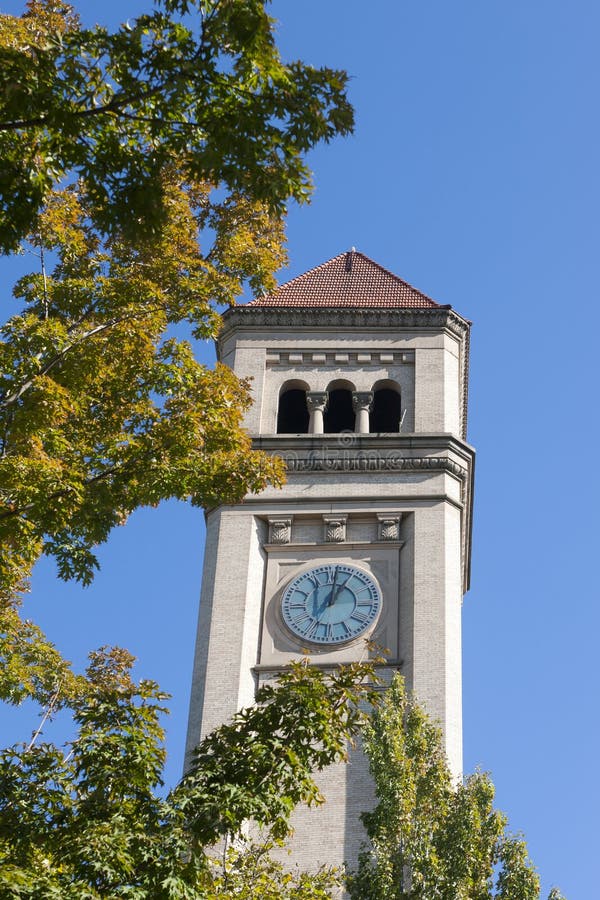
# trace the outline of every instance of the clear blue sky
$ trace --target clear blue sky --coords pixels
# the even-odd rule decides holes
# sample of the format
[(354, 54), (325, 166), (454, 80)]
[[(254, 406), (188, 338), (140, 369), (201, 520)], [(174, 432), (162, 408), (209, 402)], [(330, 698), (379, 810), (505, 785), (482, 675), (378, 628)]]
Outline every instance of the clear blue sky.
[[(464, 602), (464, 707), (465, 771), (479, 766), (493, 773), (498, 801), (515, 830), (523, 830), (547, 891), (556, 882), (570, 900), (598, 897), (599, 722), (598, 451), (598, 253), (600, 196), (598, 115), (600, 6), (593, 0), (453, 0), (306, 1), (274, 3), (284, 56), (348, 69), (357, 119), (355, 136), (320, 149), (310, 159), (317, 185), (312, 206), (291, 209), (289, 225), (290, 268), (280, 275), (284, 281), (354, 245), (440, 302), (449, 303), (473, 322), (469, 440), (478, 450), (472, 587)], [(169, 780), (176, 781), (181, 765), (202, 560), (203, 513), (175, 503), (136, 514), (100, 552), (102, 571), (88, 591), (57, 582), (51, 564), (38, 567), (28, 608), (68, 656), (80, 665), (88, 649), (104, 643), (122, 643), (139, 657), (138, 675), (155, 678), (174, 696), (168, 730)], [(143, 9), (139, 0), (108, 0), (80, 6), (85, 20), (112, 24)], [(27, 737), (34, 723), (28, 709), (4, 717), (7, 740)], [(11, 0), (2, 9), (13, 12), (20, 8)]]

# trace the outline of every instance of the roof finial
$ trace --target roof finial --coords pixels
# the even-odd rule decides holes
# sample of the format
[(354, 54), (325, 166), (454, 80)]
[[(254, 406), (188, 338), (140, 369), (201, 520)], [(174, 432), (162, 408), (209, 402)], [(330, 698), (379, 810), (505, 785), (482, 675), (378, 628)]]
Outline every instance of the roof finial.
[(350, 253), (351, 251), (352, 253), (356, 252), (356, 248), (357, 247), (353, 246), (352, 245)]

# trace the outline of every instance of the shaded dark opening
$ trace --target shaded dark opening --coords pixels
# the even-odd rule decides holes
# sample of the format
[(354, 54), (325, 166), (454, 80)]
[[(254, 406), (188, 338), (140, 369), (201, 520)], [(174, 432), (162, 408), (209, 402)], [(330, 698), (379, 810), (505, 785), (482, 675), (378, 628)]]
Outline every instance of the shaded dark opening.
[(355, 427), (355, 417), (352, 404), (352, 392), (347, 389), (340, 388), (329, 391), (327, 408), (324, 418), (324, 429), (325, 433), (338, 433), (342, 431), (349, 430), (353, 432)]
[(375, 391), (373, 406), (370, 419), (370, 431), (375, 433), (386, 432), (398, 432), (400, 427), (401, 411), (401, 401), (400, 394), (395, 390), (388, 388), (382, 388)]
[(277, 422), (277, 433), (289, 434), (302, 433), (308, 433), (309, 423), (309, 414), (306, 402), (306, 391), (294, 388), (284, 391), (280, 397), (279, 404)]

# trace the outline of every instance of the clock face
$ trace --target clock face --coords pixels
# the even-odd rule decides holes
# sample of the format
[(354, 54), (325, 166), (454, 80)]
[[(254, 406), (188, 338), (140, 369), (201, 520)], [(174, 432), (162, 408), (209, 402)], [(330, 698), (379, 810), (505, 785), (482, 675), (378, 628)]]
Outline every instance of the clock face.
[(282, 598), (281, 609), (284, 622), (293, 634), (312, 643), (324, 645), (335, 645), (349, 641), (361, 635), (371, 627), (378, 617), (381, 607), (381, 593), (375, 582), (368, 574), (352, 565), (342, 564), (327, 564), (312, 568), (296, 577), (287, 588)]

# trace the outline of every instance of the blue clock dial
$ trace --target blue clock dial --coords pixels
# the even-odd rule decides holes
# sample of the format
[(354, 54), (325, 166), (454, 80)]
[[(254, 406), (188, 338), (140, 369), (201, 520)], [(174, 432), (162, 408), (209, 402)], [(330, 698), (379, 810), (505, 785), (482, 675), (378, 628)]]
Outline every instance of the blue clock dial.
[(289, 630), (299, 637), (312, 643), (333, 645), (349, 641), (361, 635), (371, 627), (378, 617), (381, 606), (381, 594), (374, 580), (365, 572), (352, 565), (342, 564), (328, 564), (312, 568), (296, 577), (286, 589), (281, 602), (282, 617)]

